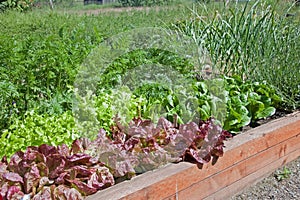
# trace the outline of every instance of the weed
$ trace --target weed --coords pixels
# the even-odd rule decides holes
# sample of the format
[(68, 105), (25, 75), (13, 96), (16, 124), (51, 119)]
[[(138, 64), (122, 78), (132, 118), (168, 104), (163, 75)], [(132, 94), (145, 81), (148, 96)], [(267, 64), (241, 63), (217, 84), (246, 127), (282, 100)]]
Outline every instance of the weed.
[(275, 178), (279, 181), (281, 181), (285, 179), (289, 178), (290, 174), (291, 176), (291, 172), (286, 166), (281, 170), (280, 170), (275, 174)]

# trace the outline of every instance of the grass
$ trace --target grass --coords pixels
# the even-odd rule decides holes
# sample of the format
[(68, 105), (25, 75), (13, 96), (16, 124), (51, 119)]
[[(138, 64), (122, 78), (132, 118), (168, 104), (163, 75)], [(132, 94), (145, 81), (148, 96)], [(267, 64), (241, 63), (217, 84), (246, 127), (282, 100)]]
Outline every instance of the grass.
[[(98, 10), (105, 9), (122, 8), (121, 4), (116, 1), (117, 2), (110, 2), (103, 4), (90, 4), (84, 5), (83, 1), (68, 1), (66, 2), (56, 2), (58, 3), (54, 4), (54, 8), (55, 10), (64, 11), (85, 11)], [(174, 0), (165, 5), (159, 7), (175, 7), (182, 6), (189, 7), (196, 2), (193, 0)], [(41, 4), (39, 9), (50, 9), (50, 8), (47, 2), (46, 4)], [(153, 6), (151, 7), (155, 7), (157, 6)]]
[(88, 37), (92, 37), (96, 34), (107, 37), (131, 29), (142, 27), (166, 27), (178, 19), (185, 18), (185, 15), (189, 10), (180, 6), (179, 8), (165, 9), (158, 11), (151, 9), (147, 12), (143, 11), (136, 11), (115, 13), (111, 12), (103, 13), (100, 15), (87, 16), (69, 12), (62, 12), (58, 9), (53, 11), (49, 10), (43, 10), (37, 9), (31, 12), (21, 13), (11, 11), (0, 14), (0, 26), (2, 26), (1, 31), (1, 35), (6, 36), (11, 36), (17, 40), (24, 40), (24, 36), (28, 35), (28, 34), (32, 36), (45, 34), (48, 35), (57, 35), (60, 28), (64, 28), (71, 32), (81, 26), (81, 35), (85, 35)]
[(119, 3), (115, 2), (117, 3), (98, 4), (90, 4), (84, 5), (82, 0), (82, 2), (75, 2), (77, 3), (67, 5), (59, 4), (56, 7), (57, 10), (74, 10), (78, 11), (87, 10), (92, 10), (108, 8), (113, 8), (120, 7)]
[(299, 70), (300, 62), (297, 58), (300, 52), (300, 35), (299, 16), (286, 17), (286, 14), (292, 11), (297, 13), (299, 9), (291, 4), (285, 5), (283, 10), (281, 3), (275, 2), (267, 5), (264, 1), (256, 1), (255, 3), (231, 4), (226, 6), (218, 4), (208, 6), (203, 4), (193, 9), (193, 14), (189, 20), (184, 20), (177, 23), (176, 26), (180, 31), (192, 36), (197, 43), (208, 50), (211, 60), (211, 67), (219, 73), (227, 75), (238, 75), (244, 79), (249, 79), (257, 81), (265, 81), (274, 86), (277, 90), (285, 99), (284, 109), (294, 109), (299, 106), (300, 82), (300, 75)]

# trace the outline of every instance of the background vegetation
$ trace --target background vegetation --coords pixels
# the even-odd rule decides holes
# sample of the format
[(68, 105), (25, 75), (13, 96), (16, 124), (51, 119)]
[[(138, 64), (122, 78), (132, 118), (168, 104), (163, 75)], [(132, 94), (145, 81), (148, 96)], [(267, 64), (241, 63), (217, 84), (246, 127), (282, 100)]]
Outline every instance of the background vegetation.
[[(274, 114), (275, 108), (289, 111), (299, 108), (300, 100), (300, 80), (299, 65), (300, 43), (299, 8), (293, 5), (293, 1), (287, 4), (286, 1), (262, 1), (246, 3), (238, 3), (232, 2), (227, 5), (223, 2), (195, 3), (190, 1), (176, 2), (172, 5), (146, 11), (133, 10), (129, 12), (103, 12), (99, 15), (86, 15), (83, 6), (76, 6), (65, 9), (58, 6), (52, 11), (47, 7), (36, 7), (36, 2), (6, 1), (1, 3), (0, 28), (0, 116), (1, 145), (6, 149), (0, 155), (9, 155), (29, 145), (38, 145), (44, 143), (55, 145), (63, 143), (70, 144), (74, 138), (80, 137), (83, 133), (77, 130), (71, 110), (73, 99), (73, 84), (80, 65), (92, 50), (100, 43), (115, 34), (141, 27), (162, 27), (172, 29), (191, 36), (198, 45), (207, 49), (211, 59), (210, 65), (213, 71), (217, 71), (227, 92), (223, 100), (227, 107), (223, 124), (226, 129), (236, 133), (244, 126), (250, 124), (257, 120)], [(174, 113), (182, 117), (188, 110), (181, 107), (172, 90), (153, 85), (139, 88), (130, 99), (127, 106), (129, 118), (141, 114), (146, 118), (150, 118), (152, 107), (158, 103), (165, 108), (167, 117), (172, 121)], [(170, 60), (167, 52), (158, 55), (154, 50), (146, 52), (141, 51), (133, 52), (117, 60), (106, 77), (113, 77), (117, 73), (122, 73), (134, 66), (134, 61), (164, 64), (168, 61), (171, 66), (183, 68), (190, 64), (180, 59)], [(112, 79), (108, 79), (106, 90), (99, 90), (94, 101), (97, 106), (96, 117), (100, 125), (108, 131), (113, 122), (112, 118), (116, 113), (110, 105), (114, 98), (109, 90), (113, 88)], [(190, 71), (189, 77), (193, 77), (195, 93), (193, 97), (197, 97), (199, 105), (198, 111), (204, 120), (215, 114), (214, 109), (213, 93), (207, 90), (208, 85), (196, 72)], [(156, 96), (162, 97), (156, 101)]]

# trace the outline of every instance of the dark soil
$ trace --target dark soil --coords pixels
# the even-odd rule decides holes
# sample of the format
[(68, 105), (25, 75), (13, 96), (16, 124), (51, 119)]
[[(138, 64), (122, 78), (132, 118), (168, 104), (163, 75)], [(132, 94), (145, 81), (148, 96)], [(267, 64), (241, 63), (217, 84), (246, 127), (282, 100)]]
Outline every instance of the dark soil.
[(242, 132), (244, 132), (248, 130), (259, 126), (267, 123), (271, 121), (272, 120), (280, 118), (292, 113), (293, 111), (280, 110), (276, 110), (276, 113), (270, 117), (266, 118), (267, 119), (262, 119), (250, 124), (250, 125), (243, 127)]

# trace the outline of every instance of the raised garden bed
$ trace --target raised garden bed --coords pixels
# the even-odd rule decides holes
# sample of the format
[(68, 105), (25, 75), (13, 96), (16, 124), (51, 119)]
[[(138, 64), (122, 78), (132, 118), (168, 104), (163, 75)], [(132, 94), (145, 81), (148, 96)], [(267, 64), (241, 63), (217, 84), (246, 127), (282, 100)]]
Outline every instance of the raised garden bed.
[(196, 199), (224, 199), (233, 195), (266, 176), (277, 168), (295, 159), (300, 156), (300, 112), (295, 112), (282, 118), (271, 121), (268, 123), (240, 134), (225, 143), (226, 146), (224, 156), (219, 159), (215, 164), (210, 164), (204, 165), (202, 169), (198, 169), (196, 165), (184, 162), (177, 164), (170, 164), (159, 169), (143, 174), (132, 179), (118, 184), (112, 187), (108, 188), (86, 198), (88, 200), (113, 199)]

